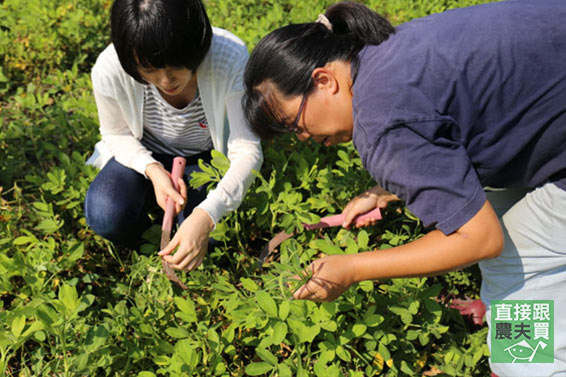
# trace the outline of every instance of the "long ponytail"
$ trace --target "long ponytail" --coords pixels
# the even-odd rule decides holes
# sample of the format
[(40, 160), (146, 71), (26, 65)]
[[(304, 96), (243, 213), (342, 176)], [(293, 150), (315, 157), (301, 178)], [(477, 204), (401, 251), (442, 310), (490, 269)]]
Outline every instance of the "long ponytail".
[(243, 101), (244, 110), (252, 128), (261, 138), (267, 139), (278, 133), (286, 132), (280, 125), (281, 119), (272, 94), (261, 85), (267, 83), (273, 84), (284, 97), (306, 94), (314, 87), (310, 76), (314, 69), (336, 60), (353, 62), (353, 67), (357, 66), (357, 55), (364, 46), (370, 44), (376, 45), (381, 43), (394, 33), (394, 28), (387, 20), (362, 4), (350, 2), (342, 2), (330, 6), (324, 14), (330, 23), (331, 28), (321, 22), (288, 25), (272, 32), (263, 38), (254, 49), (249, 59), (244, 77), (246, 92)]

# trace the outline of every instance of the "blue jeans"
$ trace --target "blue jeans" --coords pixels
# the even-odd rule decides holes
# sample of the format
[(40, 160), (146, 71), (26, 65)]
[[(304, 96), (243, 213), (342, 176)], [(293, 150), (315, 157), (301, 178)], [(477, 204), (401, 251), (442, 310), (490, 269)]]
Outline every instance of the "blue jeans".
[[(135, 247), (141, 238), (142, 233), (150, 227), (151, 223), (148, 213), (153, 207), (158, 209), (152, 183), (142, 175), (135, 171), (122, 165), (112, 158), (102, 169), (94, 179), (87, 192), (85, 202), (85, 215), (87, 224), (99, 235), (115, 243), (130, 247)], [(210, 150), (188, 158), (183, 178), (187, 186), (187, 204), (184, 209), (177, 217), (177, 223), (179, 224), (190, 215), (193, 209), (206, 198), (207, 194), (205, 185), (197, 189), (192, 189), (188, 184), (192, 172), (201, 170), (198, 166), (198, 159), (203, 159), (207, 164), (211, 161)], [(174, 156), (155, 154), (154, 152), (153, 157), (160, 162), (170, 172)]]

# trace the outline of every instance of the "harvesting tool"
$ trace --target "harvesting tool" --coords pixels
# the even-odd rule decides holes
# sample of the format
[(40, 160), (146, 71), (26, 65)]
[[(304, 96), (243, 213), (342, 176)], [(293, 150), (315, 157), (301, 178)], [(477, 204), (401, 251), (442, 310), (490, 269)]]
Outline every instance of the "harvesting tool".
[[(284, 241), (294, 236), (295, 233), (287, 233), (283, 231), (275, 235), (262, 250), (259, 260), (259, 265), (261, 266), (272, 252)], [(342, 213), (342, 214), (335, 215), (322, 218), (320, 222), (313, 224), (303, 224), (304, 230), (312, 230), (332, 227), (341, 226), (346, 216)], [(368, 220), (380, 220), (382, 217), (379, 207), (360, 215), (354, 219), (353, 224), (356, 225), (363, 223)]]
[[(173, 200), (167, 197), (166, 208), (163, 219), (160, 245), (160, 249), (163, 250), (169, 243), (171, 238), (171, 234), (175, 212), (175, 204)], [(171, 172), (171, 177), (175, 190), (179, 191), (178, 179), (183, 176), (186, 163), (186, 160), (182, 157), (174, 157)], [(169, 263), (162, 258), (161, 260), (164, 273), (170, 280), (174, 282), (183, 289), (189, 289), (179, 278)]]

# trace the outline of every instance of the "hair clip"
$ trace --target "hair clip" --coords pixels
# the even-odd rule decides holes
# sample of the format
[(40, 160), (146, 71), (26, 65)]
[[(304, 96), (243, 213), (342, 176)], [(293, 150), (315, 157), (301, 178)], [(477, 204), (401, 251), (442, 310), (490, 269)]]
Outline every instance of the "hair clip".
[(315, 23), (320, 23), (324, 25), (329, 31), (332, 31), (332, 25), (328, 18), (323, 14), (319, 14), (317, 20), (316, 19)]

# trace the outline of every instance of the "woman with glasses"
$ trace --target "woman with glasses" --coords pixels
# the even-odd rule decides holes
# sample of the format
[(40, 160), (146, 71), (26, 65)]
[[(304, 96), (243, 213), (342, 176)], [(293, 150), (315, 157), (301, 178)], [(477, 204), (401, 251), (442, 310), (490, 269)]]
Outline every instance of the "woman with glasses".
[[(389, 22), (361, 4), (339, 3), (332, 6), (316, 22), (286, 26), (269, 34), (255, 48), (246, 67), (244, 110), (254, 131), (263, 138), (294, 131), (300, 140), (312, 139), (327, 146), (352, 140), (365, 166), (378, 185), (353, 199), (344, 209), (346, 228), (357, 215), (400, 198), (431, 231), (416, 241), (386, 250), (324, 257), (311, 263), (313, 277), (295, 293), (294, 299), (332, 301), (353, 284), (364, 280), (435, 275), (479, 262), (483, 278), (481, 296), (489, 312), (491, 300), (554, 300), (556, 313), (566, 311), (566, 111), (566, 3), (558, 0), (507, 1), (453, 10), (412, 21), (393, 28)], [(557, 371), (566, 372), (566, 337), (554, 344), (555, 364), (492, 364), (494, 371), (501, 375), (547, 376)], [(566, 316), (555, 316), (555, 334), (566, 333)], [(488, 186), (507, 189), (485, 193)]]

